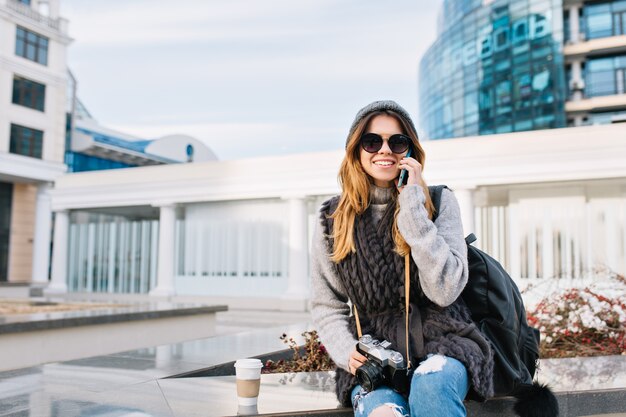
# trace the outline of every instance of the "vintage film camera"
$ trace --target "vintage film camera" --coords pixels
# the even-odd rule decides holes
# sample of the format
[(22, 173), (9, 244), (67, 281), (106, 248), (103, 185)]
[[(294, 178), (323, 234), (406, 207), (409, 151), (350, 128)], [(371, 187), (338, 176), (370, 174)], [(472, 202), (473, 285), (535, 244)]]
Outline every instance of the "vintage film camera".
[(369, 335), (363, 335), (359, 340), (357, 347), (357, 351), (366, 356), (368, 360), (356, 370), (356, 377), (360, 385), (367, 391), (372, 391), (381, 385), (387, 385), (400, 393), (404, 393), (408, 392), (413, 371), (408, 369), (405, 361), (403, 357), (399, 352), (389, 349), (391, 343), (385, 340), (381, 342), (373, 338)]

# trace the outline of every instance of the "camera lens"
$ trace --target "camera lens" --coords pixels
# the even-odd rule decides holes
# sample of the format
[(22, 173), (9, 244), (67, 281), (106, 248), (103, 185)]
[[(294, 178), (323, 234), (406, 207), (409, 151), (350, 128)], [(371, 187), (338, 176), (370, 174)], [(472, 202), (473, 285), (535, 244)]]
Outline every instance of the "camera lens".
[(356, 370), (356, 377), (359, 383), (365, 390), (369, 392), (374, 390), (383, 383), (383, 372), (382, 368), (378, 364), (374, 362), (368, 361)]

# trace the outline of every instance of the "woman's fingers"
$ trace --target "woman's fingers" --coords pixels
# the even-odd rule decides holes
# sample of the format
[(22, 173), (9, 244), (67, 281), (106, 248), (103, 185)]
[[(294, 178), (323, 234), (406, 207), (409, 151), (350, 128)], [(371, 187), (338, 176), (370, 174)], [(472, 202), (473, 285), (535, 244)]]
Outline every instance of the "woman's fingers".
[(356, 369), (363, 365), (364, 362), (367, 361), (367, 358), (356, 350), (352, 351), (349, 362), (349, 369), (350, 373), (354, 375), (356, 373)]
[(354, 359), (351, 359), (349, 365), (350, 373), (354, 375), (356, 374), (356, 370), (361, 366), (364, 364)]
[(355, 349), (352, 354), (352, 358), (353, 358), (358, 361), (358, 362), (363, 363), (366, 361), (367, 361), (367, 357), (362, 354)]
[(398, 167), (401, 169), (413, 170), (417, 170), (421, 171), (422, 166), (421, 165), (418, 161), (412, 158), (404, 158), (399, 162)]
[(419, 184), (421, 176), (422, 168), (421, 164), (413, 158), (404, 158), (399, 162), (398, 167), (400, 169), (406, 169), (408, 174), (408, 180), (404, 183), (408, 185), (411, 184)]

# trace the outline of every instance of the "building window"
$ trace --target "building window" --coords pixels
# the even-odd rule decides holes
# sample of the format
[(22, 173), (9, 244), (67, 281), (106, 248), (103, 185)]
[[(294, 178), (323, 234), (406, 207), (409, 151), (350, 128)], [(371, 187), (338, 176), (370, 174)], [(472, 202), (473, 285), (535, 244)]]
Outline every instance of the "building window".
[(42, 159), (42, 153), (43, 131), (33, 129), (18, 125), (11, 124), (10, 141), (10, 152), (13, 153), (22, 155)]
[(24, 106), (41, 111), (44, 111), (45, 94), (45, 85), (14, 75), (12, 103)]
[(626, 123), (626, 111), (622, 110), (621, 111), (607, 112), (593, 113), (589, 113), (587, 122), (583, 124), (590, 125), (601, 124), (622, 123)]
[(48, 38), (42, 36), (18, 26), (16, 34), (16, 55), (23, 57), (43, 65), (47, 65), (48, 51), (48, 45), (49, 41)]
[(586, 29), (586, 34), (588, 39), (592, 39), (606, 37), (623, 35), (626, 34), (626, 1), (616, 1), (609, 3), (598, 3), (584, 6), (584, 21)]
[(13, 184), (11, 183), (0, 182), (0, 282), (4, 282), (8, 281), (8, 266), (10, 245), (12, 204), (13, 194)]
[(613, 13), (613, 27), (614, 35), (622, 35), (626, 34), (626, 11), (622, 11), (622, 12)]
[(586, 82), (585, 96), (589, 97), (622, 94), (626, 93), (626, 55), (620, 55), (622, 56), (591, 59), (587, 61)]
[(186, 148), (187, 162), (193, 162), (194, 158), (194, 149), (193, 145), (189, 144), (188, 144)]

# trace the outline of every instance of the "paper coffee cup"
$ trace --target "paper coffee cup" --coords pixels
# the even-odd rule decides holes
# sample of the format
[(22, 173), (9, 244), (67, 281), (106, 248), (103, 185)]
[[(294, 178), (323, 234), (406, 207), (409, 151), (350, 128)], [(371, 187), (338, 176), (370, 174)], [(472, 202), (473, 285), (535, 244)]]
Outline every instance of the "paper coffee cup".
[(262, 365), (261, 359), (240, 359), (235, 362), (236, 374), (236, 379), (238, 402), (240, 406), (254, 406), (257, 404), (260, 386), (260, 376)]
[(245, 405), (239, 405), (238, 408), (237, 415), (243, 415), (247, 416), (252, 415), (256, 415), (258, 414), (258, 410), (257, 405), (253, 405), (249, 406)]

